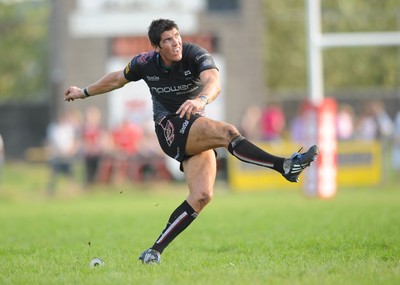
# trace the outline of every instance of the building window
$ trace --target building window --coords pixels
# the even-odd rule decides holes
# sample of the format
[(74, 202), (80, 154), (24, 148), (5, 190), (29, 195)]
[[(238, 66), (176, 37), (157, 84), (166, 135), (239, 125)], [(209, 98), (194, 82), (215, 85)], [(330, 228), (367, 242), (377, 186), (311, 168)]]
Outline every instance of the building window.
[(220, 13), (229, 12), (238, 12), (239, 10), (239, 0), (207, 0), (208, 11), (211, 12), (216, 12)]

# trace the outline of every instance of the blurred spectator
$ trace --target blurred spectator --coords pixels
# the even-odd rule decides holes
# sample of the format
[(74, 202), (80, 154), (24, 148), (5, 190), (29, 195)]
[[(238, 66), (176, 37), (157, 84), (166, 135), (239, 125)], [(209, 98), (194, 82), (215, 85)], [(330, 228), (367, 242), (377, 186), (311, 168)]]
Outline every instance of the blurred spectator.
[(261, 132), (260, 125), (262, 115), (262, 111), (259, 106), (255, 105), (254, 105), (247, 107), (241, 119), (240, 125), (240, 129), (243, 135), (244, 136), (248, 139), (253, 140), (260, 140), (261, 136)]
[(393, 122), (388, 114), (385, 109), (384, 102), (382, 101), (374, 101), (371, 106), (374, 117), (377, 124), (377, 139), (380, 142), (382, 151), (382, 178), (383, 182), (388, 182), (391, 166), (390, 160), (392, 145), (391, 147), (394, 126)]
[(130, 176), (130, 168), (133, 161), (139, 150), (140, 141), (142, 138), (143, 132), (142, 128), (138, 125), (132, 122), (127, 119), (124, 119), (119, 126), (112, 131), (112, 134), (114, 146), (114, 166), (113, 164), (114, 178), (119, 182), (124, 180)]
[(163, 151), (159, 145), (157, 137), (154, 133), (154, 124), (152, 120), (150, 120), (146, 122), (143, 122), (142, 129), (142, 138), (139, 143), (139, 151), (141, 156), (146, 157), (159, 157), (164, 155)]
[(138, 152), (140, 140), (142, 136), (142, 131), (141, 127), (134, 123), (126, 119), (124, 119), (119, 126), (116, 127), (112, 132), (114, 143), (114, 149), (117, 155), (119, 154), (124, 155), (133, 155)]
[(393, 142), (393, 155), (392, 157), (393, 167), (396, 172), (396, 176), (399, 181), (400, 179), (400, 111), (398, 111), (396, 115), (394, 123)]
[(47, 190), (50, 195), (54, 194), (57, 179), (59, 175), (66, 175), (71, 181), (73, 177), (73, 162), (78, 150), (78, 142), (75, 122), (71, 113), (65, 112), (58, 117), (57, 121), (50, 124), (47, 131), (47, 152), (51, 168), (51, 175)]
[(72, 126), (76, 133), (77, 134), (79, 134), (80, 131), (83, 123), (83, 118), (82, 114), (79, 110), (73, 109), (75, 110), (69, 110), (66, 112), (68, 117), (69, 124)]
[(262, 112), (261, 121), (261, 137), (263, 140), (272, 141), (280, 140), (282, 137), (286, 122), (285, 121), (285, 116), (281, 107), (278, 103), (272, 103), (266, 107)]
[(337, 118), (337, 136), (338, 140), (348, 140), (353, 138), (354, 134), (354, 120), (355, 114), (354, 110), (352, 106), (348, 104), (340, 104), (338, 109)]
[(81, 131), (82, 145), (82, 152), (84, 160), (85, 172), (85, 184), (89, 185), (95, 182), (98, 169), (101, 158), (103, 154), (104, 139), (105, 133), (101, 126), (101, 114), (99, 109), (94, 106), (90, 106), (85, 113), (85, 121)]
[(304, 133), (304, 129), (303, 118), (301, 109), (300, 107), (297, 113), (297, 114), (292, 120), (289, 127), (290, 129), (290, 136), (293, 141), (300, 144), (303, 143), (303, 142), (305, 138)]
[(368, 141), (372, 141), (376, 139), (378, 127), (372, 110), (372, 106), (370, 102), (365, 102), (363, 105), (363, 109), (361, 114), (360, 115), (355, 128), (355, 138), (361, 140)]
[(356, 138), (368, 141), (376, 140), (380, 142), (382, 151), (382, 172), (383, 182), (387, 181), (388, 176), (389, 172), (389, 164), (390, 146), (391, 138), (393, 131), (393, 123), (390, 118), (385, 109), (384, 105), (382, 101), (376, 101), (372, 102), (368, 102), (364, 104), (364, 108), (359, 121), (357, 125), (356, 132)]
[(139, 144), (139, 149), (137, 157), (138, 167), (135, 178), (140, 180), (161, 179), (170, 179), (171, 175), (167, 169), (166, 162), (166, 156), (163, 152), (158, 142), (157, 136), (154, 133), (154, 124), (152, 120), (147, 121), (143, 122), (143, 130), (142, 137)]
[(377, 139), (381, 140), (383, 142), (388, 142), (391, 138), (393, 131), (394, 128), (393, 123), (390, 117), (387, 113), (385, 109), (384, 103), (381, 101), (376, 101), (371, 104), (371, 107), (372, 113), (377, 123)]
[(2, 169), (4, 164), (5, 158), (5, 153), (4, 142), (2, 137), (0, 133), (0, 183), (2, 179)]

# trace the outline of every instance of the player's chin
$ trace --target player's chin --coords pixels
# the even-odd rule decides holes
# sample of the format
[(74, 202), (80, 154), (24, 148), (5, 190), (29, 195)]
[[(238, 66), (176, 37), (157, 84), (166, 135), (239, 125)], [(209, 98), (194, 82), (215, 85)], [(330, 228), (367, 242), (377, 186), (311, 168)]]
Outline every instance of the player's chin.
[(182, 58), (182, 54), (177, 54), (179, 55), (174, 55), (174, 57), (173, 61), (177, 61), (176, 62), (181, 60)]

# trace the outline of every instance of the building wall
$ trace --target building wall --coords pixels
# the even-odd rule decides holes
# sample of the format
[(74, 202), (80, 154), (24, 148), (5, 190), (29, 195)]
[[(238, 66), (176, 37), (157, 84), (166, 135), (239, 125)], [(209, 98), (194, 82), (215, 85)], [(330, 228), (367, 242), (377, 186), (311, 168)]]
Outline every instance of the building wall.
[(265, 30), (265, 20), (263, 14), (263, 8), (262, 1), (250, 1), (240, 0), (240, 11), (237, 13), (222, 13), (204, 14), (201, 18), (201, 26), (207, 31), (212, 31), (219, 39), (220, 51), (225, 58), (226, 62), (225, 64), (227, 81), (225, 93), (226, 109), (226, 120), (231, 123), (236, 124), (240, 121), (241, 115), (246, 107), (253, 104), (260, 105), (265, 101), (266, 92), (266, 88), (264, 80), (265, 74), (263, 55)]
[[(83, 88), (95, 81), (105, 74), (106, 70), (106, 64), (109, 56), (108, 47), (108, 42), (107, 38), (86, 37), (76, 38), (71, 35), (68, 26), (68, 16), (75, 8), (75, 1), (63, 1), (57, 0), (63, 4), (62, 8), (66, 13), (65, 25), (63, 27), (63, 32), (66, 36), (65, 45), (62, 55), (64, 58), (65, 77), (62, 87), (63, 88), (62, 92), (71, 85), (75, 85)], [(73, 102), (63, 104), (61, 108), (72, 109), (83, 111), (89, 106), (94, 104), (101, 109), (103, 116), (103, 124), (106, 124), (108, 118), (107, 109), (107, 96), (98, 96), (85, 100), (77, 100)]]
[[(219, 50), (225, 60), (226, 87), (225, 88), (226, 120), (234, 124), (238, 123), (242, 113), (246, 107), (252, 104), (261, 104), (266, 93), (264, 82), (264, 70), (263, 51), (264, 31), (265, 27), (263, 13), (262, 1), (250, 1), (240, 0), (240, 11), (231, 13), (205, 13), (199, 15), (201, 32), (211, 33), (218, 38)], [(109, 39), (105, 38), (86, 37), (74, 38), (69, 34), (67, 20), (62, 32), (67, 35), (64, 48), (65, 64), (65, 79), (63, 89), (73, 84), (82, 87), (96, 80), (106, 73), (107, 61), (110, 55)], [(69, 104), (63, 104), (61, 108), (76, 108), (84, 110), (89, 104), (95, 104), (103, 110), (103, 120), (107, 122), (107, 96), (99, 96), (86, 100), (79, 100)], [(65, 15), (70, 14), (75, 8), (75, 1), (59, 1), (64, 4)]]

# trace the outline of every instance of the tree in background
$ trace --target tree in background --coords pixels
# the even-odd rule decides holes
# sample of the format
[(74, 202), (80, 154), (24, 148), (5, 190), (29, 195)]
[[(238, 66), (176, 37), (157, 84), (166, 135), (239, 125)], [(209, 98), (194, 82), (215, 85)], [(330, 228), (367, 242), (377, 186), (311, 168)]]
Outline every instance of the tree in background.
[(48, 58), (48, 28), (49, 6), (48, 1), (40, 0), (42, 1), (0, 1), (0, 76), (0, 102), (42, 101), (47, 98)]
[[(264, 0), (266, 14), (267, 36), (266, 54), (265, 56), (268, 73), (266, 75), (267, 86), (273, 91), (294, 90), (305, 91), (307, 87), (307, 53), (305, 13), (305, 1), (291, 0), (284, 1)], [(400, 47), (355, 47), (353, 48), (336, 48), (328, 49), (323, 52), (324, 68), (324, 77), (326, 90), (339, 89), (368, 88), (377, 88), (394, 89), (399, 87), (400, 69)], [(400, 27), (400, 18), (398, 0), (374, 0), (369, 1), (357, 0), (321, 0), (322, 28), (322, 33), (349, 32), (389, 31), (398, 31)]]

